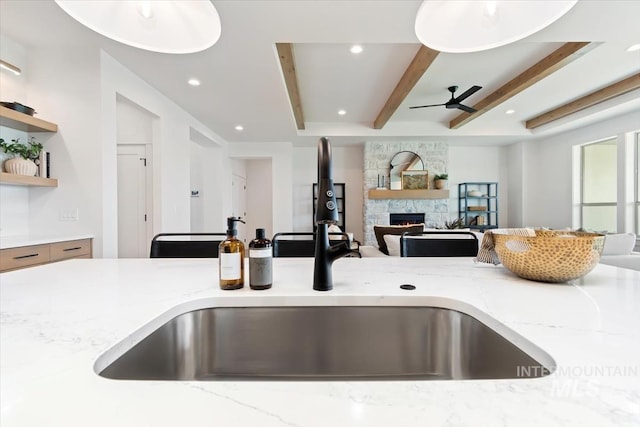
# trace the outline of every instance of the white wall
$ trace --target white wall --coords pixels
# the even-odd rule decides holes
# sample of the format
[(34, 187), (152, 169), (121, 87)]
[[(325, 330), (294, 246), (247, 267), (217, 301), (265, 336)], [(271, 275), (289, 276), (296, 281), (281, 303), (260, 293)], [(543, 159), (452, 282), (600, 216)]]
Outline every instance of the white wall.
[[(524, 204), (524, 182), (523, 178), (526, 173), (526, 166), (524, 160), (524, 150), (523, 143), (517, 143), (506, 147), (507, 153), (507, 186), (506, 190), (508, 194), (506, 201), (508, 216), (504, 222), (501, 217), (500, 227), (515, 228), (523, 226)], [(502, 206), (506, 206), (503, 201)]]
[(247, 170), (247, 212), (246, 233), (247, 241), (252, 240), (255, 236), (255, 230), (258, 228), (265, 228), (266, 235), (269, 239), (274, 234), (273, 225), (273, 201), (272, 196), (273, 192), (272, 159), (251, 159), (246, 161)]
[[(355, 146), (353, 147), (332, 147), (332, 153), (333, 179), (335, 183), (345, 183), (346, 199), (346, 231), (354, 234), (354, 238), (362, 242), (363, 238), (363, 176), (364, 154), (363, 146)], [(313, 211), (312, 188), (313, 183), (317, 182), (317, 147), (312, 147), (294, 148), (293, 167), (293, 231), (302, 232), (308, 232), (313, 230)]]
[(524, 197), (522, 221), (518, 226), (524, 226), (562, 228), (574, 226), (572, 219), (573, 208), (572, 191), (572, 156), (573, 146), (595, 141), (635, 131), (640, 129), (640, 112), (632, 112), (595, 124), (540, 140), (523, 143), (524, 159), (523, 181), (524, 185)]
[(508, 189), (510, 185), (509, 175), (508, 148), (501, 146), (449, 146), (448, 168), (450, 197), (449, 210), (450, 219), (460, 218), (458, 202), (458, 184), (466, 182), (498, 182), (498, 225), (504, 228), (509, 222), (509, 210)]
[[(94, 254), (99, 258), (102, 254), (103, 237), (100, 231), (102, 219), (102, 205), (100, 188), (102, 181), (100, 107), (100, 54), (95, 50), (79, 48), (73, 50), (51, 47), (44, 49), (30, 49), (28, 65), (29, 70), (28, 91), (29, 102), (39, 113), (39, 117), (58, 124), (58, 132), (54, 134), (37, 134), (38, 138), (46, 135), (48, 139), (44, 144), (46, 150), (51, 152), (51, 176), (58, 179), (58, 188), (34, 187), (29, 188), (29, 233), (34, 234), (63, 234), (90, 233), (94, 235)], [(63, 210), (78, 211), (78, 221), (62, 221), (59, 214)], [(115, 177), (113, 185), (118, 186)], [(117, 209), (114, 215), (117, 220)], [(117, 236), (117, 228), (113, 234)], [(117, 202), (112, 203), (117, 208)]]

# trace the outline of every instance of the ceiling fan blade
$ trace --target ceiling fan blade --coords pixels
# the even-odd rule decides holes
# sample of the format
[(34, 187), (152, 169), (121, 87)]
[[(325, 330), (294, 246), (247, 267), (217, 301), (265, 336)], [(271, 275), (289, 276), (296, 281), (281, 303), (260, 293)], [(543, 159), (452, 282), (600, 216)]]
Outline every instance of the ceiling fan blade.
[(459, 109), (469, 113), (475, 113), (477, 110), (473, 108), (462, 104), (458, 104), (457, 107)]
[(483, 87), (479, 86), (474, 85), (466, 91), (457, 97), (456, 96), (455, 101), (459, 103), (465, 99), (472, 95), (482, 88)]
[(433, 104), (429, 105), (415, 106), (409, 107), (409, 109), (423, 108), (428, 107), (433, 107), (447, 105), (444, 103), (442, 104)]

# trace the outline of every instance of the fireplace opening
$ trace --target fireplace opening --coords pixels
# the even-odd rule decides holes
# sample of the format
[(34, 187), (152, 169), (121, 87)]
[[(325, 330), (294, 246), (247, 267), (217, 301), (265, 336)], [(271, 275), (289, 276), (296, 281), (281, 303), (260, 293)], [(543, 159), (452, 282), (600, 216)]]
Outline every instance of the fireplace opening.
[(419, 224), (424, 223), (425, 219), (425, 213), (390, 213), (390, 225), (400, 225)]

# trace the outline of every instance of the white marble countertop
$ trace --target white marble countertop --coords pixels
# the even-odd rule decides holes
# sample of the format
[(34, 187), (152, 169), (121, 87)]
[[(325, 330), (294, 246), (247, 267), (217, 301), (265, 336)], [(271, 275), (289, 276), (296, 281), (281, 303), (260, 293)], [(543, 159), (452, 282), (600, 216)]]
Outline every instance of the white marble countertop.
[(0, 249), (5, 249), (19, 247), (53, 243), (84, 239), (89, 239), (95, 236), (88, 234), (58, 235), (53, 234), (51, 235), (30, 235), (8, 236), (0, 236)]
[[(564, 426), (640, 426), (640, 272), (600, 264), (584, 278), (571, 284), (545, 284), (518, 279), (500, 266), (475, 264), (468, 259), (442, 258), (349, 258), (336, 261), (333, 267), (334, 291), (322, 293), (311, 290), (313, 259), (274, 259), (274, 288), (264, 291), (222, 291), (218, 288), (216, 260), (110, 260), (106, 259), (72, 260), (0, 274), (0, 373), (1, 426), (96, 426), (337, 426)], [(180, 312), (207, 306), (292, 305), (437, 305), (444, 301), (484, 312), (550, 355), (558, 366), (550, 376), (533, 379), (443, 381), (241, 381), (126, 381), (101, 378), (94, 371), (94, 365), (105, 352), (122, 342), (125, 348), (139, 341), (147, 332)], [(417, 289), (408, 292), (398, 288), (403, 283), (413, 283)]]

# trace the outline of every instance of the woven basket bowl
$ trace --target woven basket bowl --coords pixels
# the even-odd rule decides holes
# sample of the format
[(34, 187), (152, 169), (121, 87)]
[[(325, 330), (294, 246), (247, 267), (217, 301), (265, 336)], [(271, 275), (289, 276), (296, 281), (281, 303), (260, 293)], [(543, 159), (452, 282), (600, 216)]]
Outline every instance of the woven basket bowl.
[(576, 279), (582, 277), (593, 269), (599, 261), (604, 244), (605, 236), (601, 234), (581, 232), (540, 230), (536, 230), (536, 236), (522, 236), (493, 233), (495, 250), (501, 263), (510, 271), (523, 278), (536, 281), (558, 283)]

